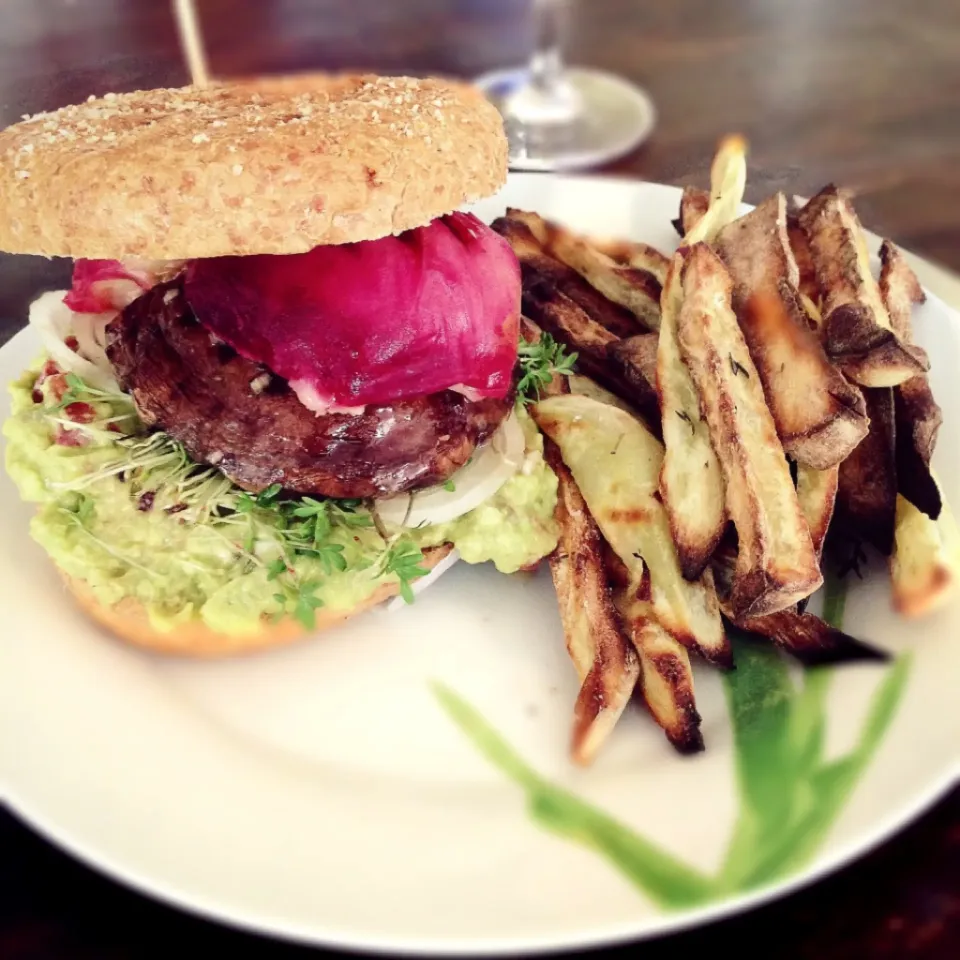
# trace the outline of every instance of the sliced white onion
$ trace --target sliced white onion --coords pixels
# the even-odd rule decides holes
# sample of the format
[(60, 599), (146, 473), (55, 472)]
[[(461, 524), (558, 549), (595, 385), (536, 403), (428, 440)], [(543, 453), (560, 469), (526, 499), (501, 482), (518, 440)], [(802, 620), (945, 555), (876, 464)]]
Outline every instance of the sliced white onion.
[(102, 370), (111, 371), (111, 365), (106, 353), (106, 327), (115, 316), (115, 312), (111, 311), (97, 314), (73, 313), (73, 333), (77, 340), (80, 354)]
[(491, 438), (490, 442), (476, 451), (471, 461), (451, 477), (452, 491), (438, 486), (384, 500), (377, 501), (377, 511), (384, 522), (394, 526), (417, 527), (448, 522), (472, 510), (494, 495), (522, 466), (525, 455), (525, 439), (523, 430), (515, 415), (511, 414)]
[[(411, 588), (416, 596), (433, 583), (459, 561), (460, 557), (459, 552), (455, 549), (435, 565), (430, 572), (424, 576), (411, 582)], [(386, 603), (385, 608), (389, 611), (395, 611), (408, 605), (402, 596), (398, 595)]]
[(110, 279), (97, 281), (91, 284), (91, 292), (103, 303), (108, 303), (117, 311), (121, 310), (140, 297), (152, 284), (146, 286), (137, 279), (121, 278)]
[[(42, 295), (30, 305), (29, 321), (39, 335), (44, 348), (62, 371), (74, 373), (90, 385), (105, 390), (118, 390), (118, 384), (104, 350), (104, 332), (106, 325), (115, 314), (75, 314), (63, 302), (66, 291), (52, 291)], [(75, 335), (82, 352), (75, 351), (67, 345), (66, 339)]]

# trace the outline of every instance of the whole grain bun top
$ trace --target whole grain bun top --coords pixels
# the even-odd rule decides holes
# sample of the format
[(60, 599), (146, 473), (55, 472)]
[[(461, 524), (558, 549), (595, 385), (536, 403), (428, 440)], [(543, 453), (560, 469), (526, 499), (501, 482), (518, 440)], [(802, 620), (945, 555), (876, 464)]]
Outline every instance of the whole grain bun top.
[(373, 239), (423, 225), (438, 216), (496, 191), (507, 177), (507, 147), (500, 116), (477, 89), (450, 80), (311, 74), (214, 85), (114, 94), (25, 119), (0, 133), (0, 248), (9, 252), (96, 258), (143, 257), (161, 259), (304, 252), (317, 245)]

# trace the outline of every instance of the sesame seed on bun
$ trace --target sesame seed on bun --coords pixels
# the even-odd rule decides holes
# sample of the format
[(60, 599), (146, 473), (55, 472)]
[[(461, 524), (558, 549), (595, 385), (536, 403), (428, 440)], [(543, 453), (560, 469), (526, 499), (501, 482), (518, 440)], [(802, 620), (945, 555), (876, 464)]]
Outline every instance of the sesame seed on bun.
[(316, 246), (373, 239), (411, 229), (496, 191), (506, 179), (507, 146), (499, 114), (477, 89), (451, 80), (313, 74), (193, 87), (114, 94), (27, 118), (0, 134), (0, 249), (10, 252), (72, 257), (177, 259), (235, 255), (302, 253)]

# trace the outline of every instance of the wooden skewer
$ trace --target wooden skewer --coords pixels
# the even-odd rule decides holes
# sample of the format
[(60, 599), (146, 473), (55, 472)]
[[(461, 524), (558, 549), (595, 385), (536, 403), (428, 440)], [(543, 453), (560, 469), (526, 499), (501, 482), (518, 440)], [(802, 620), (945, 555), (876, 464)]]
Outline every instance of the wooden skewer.
[(174, 0), (174, 9), (182, 51), (190, 72), (191, 83), (196, 86), (207, 86), (210, 78), (197, 15), (193, 0)]

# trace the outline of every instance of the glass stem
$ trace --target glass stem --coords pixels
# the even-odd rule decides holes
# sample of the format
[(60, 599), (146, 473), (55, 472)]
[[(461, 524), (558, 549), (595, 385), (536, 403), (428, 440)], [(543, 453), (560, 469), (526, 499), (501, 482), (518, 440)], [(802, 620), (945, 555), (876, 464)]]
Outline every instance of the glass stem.
[(567, 13), (565, 0), (532, 0), (533, 4), (535, 47), (530, 64), (531, 80), (545, 98), (560, 98), (565, 96), (563, 78), (564, 73), (563, 50), (565, 37)]
[(532, 0), (536, 43), (528, 68), (528, 81), (511, 95), (505, 105), (505, 111), (511, 119), (528, 127), (568, 125), (577, 118), (581, 108), (579, 95), (567, 79), (562, 52), (565, 30), (566, 0)]

